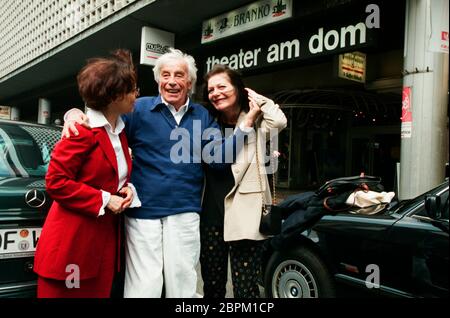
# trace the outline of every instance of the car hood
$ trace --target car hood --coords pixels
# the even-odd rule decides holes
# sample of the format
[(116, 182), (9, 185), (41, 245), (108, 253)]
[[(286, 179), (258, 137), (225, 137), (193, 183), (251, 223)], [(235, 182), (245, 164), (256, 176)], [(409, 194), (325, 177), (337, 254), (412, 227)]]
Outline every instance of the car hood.
[(49, 198), (45, 191), (45, 181), (43, 177), (32, 177), (26, 178), (20, 177), (0, 177), (0, 212), (40, 211), (47, 211), (51, 203)]

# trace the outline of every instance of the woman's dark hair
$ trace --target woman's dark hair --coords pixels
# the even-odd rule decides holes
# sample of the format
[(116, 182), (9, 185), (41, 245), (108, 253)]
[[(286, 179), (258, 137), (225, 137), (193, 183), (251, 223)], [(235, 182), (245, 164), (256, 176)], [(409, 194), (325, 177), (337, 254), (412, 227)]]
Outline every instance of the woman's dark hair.
[(208, 80), (213, 76), (219, 74), (225, 73), (229, 78), (232, 85), (235, 89), (237, 94), (237, 103), (241, 111), (248, 112), (249, 110), (248, 94), (246, 90), (242, 79), (242, 75), (237, 71), (232, 69), (227, 66), (219, 64), (216, 64), (204, 77), (203, 99), (206, 101), (208, 109), (217, 117), (219, 113), (214, 107), (209, 100), (208, 95)]
[(111, 56), (107, 57), (89, 59), (85, 65), (78, 74), (77, 79), (79, 92), (83, 100), (90, 108), (101, 111), (105, 109), (108, 105), (119, 97), (129, 93), (136, 89), (137, 77), (131, 54), (128, 50), (119, 49), (111, 53)]

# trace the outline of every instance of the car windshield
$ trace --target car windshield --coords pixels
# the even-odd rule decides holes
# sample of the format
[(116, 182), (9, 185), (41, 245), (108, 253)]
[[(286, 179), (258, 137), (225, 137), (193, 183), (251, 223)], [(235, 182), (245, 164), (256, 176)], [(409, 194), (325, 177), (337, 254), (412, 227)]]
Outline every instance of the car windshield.
[(61, 130), (56, 127), (50, 127), (21, 124), (0, 123), (0, 177), (44, 177), (50, 160), (50, 155), (55, 145), (60, 138), (61, 134)]
[(424, 202), (425, 196), (431, 194), (436, 194), (440, 192), (446, 188), (444, 187), (448, 187), (448, 181), (442, 184), (436, 188), (431, 189), (431, 190), (413, 199), (400, 201), (400, 203), (392, 207), (389, 212), (392, 213), (398, 213), (401, 211), (399, 210), (407, 211), (412, 207), (413, 207), (420, 203)]

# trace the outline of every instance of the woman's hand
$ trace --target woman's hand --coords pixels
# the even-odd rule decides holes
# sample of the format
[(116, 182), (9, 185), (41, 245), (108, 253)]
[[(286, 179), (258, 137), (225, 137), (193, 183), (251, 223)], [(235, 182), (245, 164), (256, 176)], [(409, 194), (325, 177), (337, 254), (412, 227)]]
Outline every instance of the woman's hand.
[(106, 207), (107, 208), (114, 214), (119, 214), (124, 211), (124, 208), (123, 207), (125, 199), (119, 196), (115, 195), (111, 195), (110, 199)]
[(79, 133), (75, 125), (77, 123), (89, 129), (90, 129), (90, 127), (88, 123), (88, 118), (84, 113), (79, 110), (72, 110), (74, 111), (69, 111), (69, 113), (63, 127), (62, 134), (63, 137), (70, 138), (71, 134), (77, 136)]
[(123, 198), (122, 208), (125, 209), (129, 208), (133, 200), (133, 194), (134, 196), (132, 189), (129, 187), (123, 187), (123, 188), (119, 190), (119, 193)]
[(249, 105), (249, 111), (246, 116), (245, 119), (245, 126), (248, 127), (253, 127), (254, 124), (256, 120), (261, 113), (261, 107), (264, 102), (266, 98), (263, 96), (258, 94), (252, 90), (248, 88), (246, 88), (246, 89), (248, 93)]
[(249, 88), (245, 88), (248, 94), (249, 99), (250, 101), (250, 98), (256, 102), (259, 107), (261, 107), (265, 102), (268, 98), (262, 95), (257, 93), (253, 90)]

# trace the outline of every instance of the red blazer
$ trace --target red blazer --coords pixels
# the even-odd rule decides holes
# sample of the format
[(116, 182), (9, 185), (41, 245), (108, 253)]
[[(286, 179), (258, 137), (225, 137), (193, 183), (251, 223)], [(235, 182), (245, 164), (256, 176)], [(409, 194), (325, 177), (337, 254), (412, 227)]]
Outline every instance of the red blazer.
[[(116, 194), (118, 186), (118, 170), (116, 156), (105, 128), (94, 128), (90, 130), (81, 126), (77, 126), (80, 135), (61, 140), (54, 149), (46, 177), (46, 185), (47, 191), (54, 201), (46, 220), (36, 250), (34, 266), (34, 271), (42, 277), (63, 280), (72, 272), (66, 272), (67, 265), (72, 264), (78, 265), (80, 270), (80, 279), (85, 279), (97, 276), (104, 253), (111, 253), (117, 250), (119, 245), (118, 230), (119, 216), (111, 214), (106, 208), (104, 216), (98, 216), (102, 201), (101, 189)], [(131, 160), (128, 149), (128, 144), (124, 131), (119, 135), (128, 166), (128, 181), (131, 173)]]

